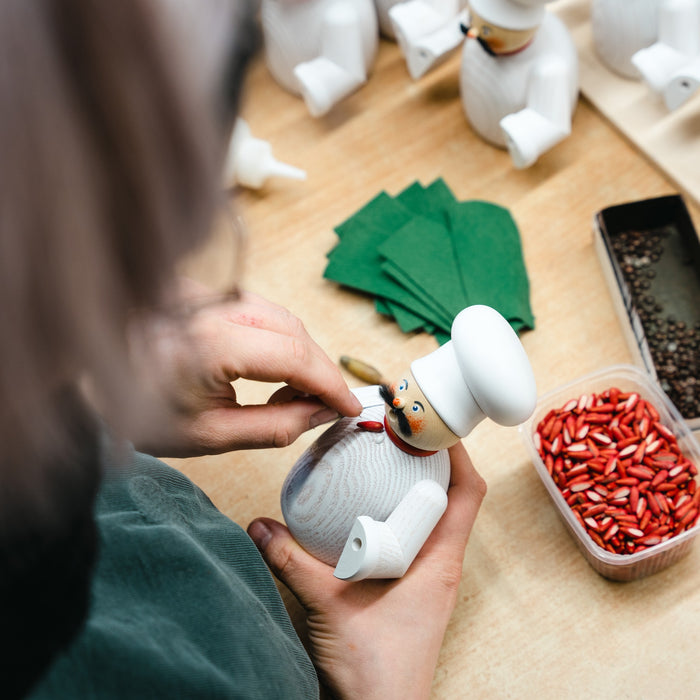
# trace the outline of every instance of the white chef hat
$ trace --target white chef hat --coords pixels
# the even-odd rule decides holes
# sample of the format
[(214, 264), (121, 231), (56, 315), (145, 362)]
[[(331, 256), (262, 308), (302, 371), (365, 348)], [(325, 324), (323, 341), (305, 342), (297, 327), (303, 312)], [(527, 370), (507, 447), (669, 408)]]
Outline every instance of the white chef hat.
[(550, 0), (469, 0), (469, 7), (484, 20), (496, 26), (513, 30), (522, 30), (531, 29), (540, 25), (544, 15), (544, 4)]
[(411, 371), (415, 380), (431, 405), (451, 431), (460, 437), (465, 437), (486, 415), (501, 425), (513, 426), (523, 422), (532, 414), (536, 400), (536, 387), (531, 365), (517, 335), (505, 319), (491, 307), (475, 304), (461, 311), (454, 320), (451, 331), (451, 340), (430, 354), (411, 363)]

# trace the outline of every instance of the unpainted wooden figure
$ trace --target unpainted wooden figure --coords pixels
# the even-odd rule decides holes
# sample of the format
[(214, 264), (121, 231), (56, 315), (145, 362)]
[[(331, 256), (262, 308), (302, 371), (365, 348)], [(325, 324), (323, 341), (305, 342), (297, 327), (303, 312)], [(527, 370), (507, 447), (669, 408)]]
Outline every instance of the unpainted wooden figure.
[(527, 168), (534, 164), (540, 156), (567, 137), (571, 131), (572, 117), (578, 95), (578, 58), (574, 43), (565, 25), (554, 15), (544, 10), (545, 0), (469, 0), (469, 26), (465, 28), (467, 39), (464, 44), (460, 72), (460, 93), (466, 116), (474, 130), (489, 143), (508, 149), (515, 168)]
[(364, 407), (359, 418), (341, 418), (304, 452), (290, 472), (282, 488), (281, 502), (284, 518), (294, 538), (315, 557), (335, 567), (335, 576), (345, 580), (400, 577), (404, 574), (445, 511), (450, 474), (450, 463), (447, 448), (466, 436), (487, 416), (501, 425), (514, 426), (526, 420), (535, 408), (536, 392), (534, 376), (526, 354), (515, 332), (501, 315), (489, 306), (473, 305), (460, 312), (452, 325), (451, 340), (426, 356), (415, 360), (400, 378), (388, 384), (355, 390)]
[(318, 117), (325, 115), (338, 103), (354, 92), (366, 82), (377, 53), (379, 35), (376, 12), (372, 0), (262, 0), (261, 13), (265, 59), (272, 76), (282, 87), (296, 95), (302, 96), (311, 115)]

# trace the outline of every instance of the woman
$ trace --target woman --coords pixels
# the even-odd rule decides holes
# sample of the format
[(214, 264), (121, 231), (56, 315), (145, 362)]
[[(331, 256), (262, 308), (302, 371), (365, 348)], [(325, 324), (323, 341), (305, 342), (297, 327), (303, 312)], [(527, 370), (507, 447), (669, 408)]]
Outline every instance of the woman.
[[(1, 663), (5, 697), (314, 697), (321, 683), (342, 697), (426, 696), (442, 639), (455, 601), (464, 548), (485, 488), (460, 445), (452, 451), (453, 477), (448, 511), (409, 573), (399, 581), (344, 584), (294, 543), (285, 527), (266, 518), (252, 522), (248, 535), (220, 514), (192, 483), (159, 461), (131, 449), (126, 441), (160, 456), (182, 456), (288, 444), (305, 430), (340, 415), (357, 415), (361, 409), (334, 366), (291, 313), (250, 294), (213, 295), (176, 282), (175, 263), (205, 238), (218, 207), (221, 165), (238, 100), (245, 63), (256, 42), (253, 2), (197, 2), (194, 22), (182, 21), (179, 4), (149, 0), (5, 0), (0, 6), (0, 317), (3, 322), (0, 424), (0, 619), (7, 644)], [(296, 595), (307, 612), (311, 662), (294, 631), (264, 562)], [(231, 383), (240, 378), (287, 383), (266, 406), (240, 406)], [(200, 24), (218, 30), (219, 45), (196, 33)]]

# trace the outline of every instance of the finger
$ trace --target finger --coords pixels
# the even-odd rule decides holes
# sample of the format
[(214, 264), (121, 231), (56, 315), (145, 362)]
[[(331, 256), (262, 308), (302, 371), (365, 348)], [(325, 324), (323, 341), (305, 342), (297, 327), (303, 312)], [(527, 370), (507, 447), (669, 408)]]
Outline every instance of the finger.
[(306, 337), (284, 335), (264, 329), (230, 324), (226, 333), (226, 327), (210, 335), (208, 354), (215, 364), (214, 371), (218, 370), (223, 374), (221, 381), (234, 381), (240, 377), (257, 381), (272, 382), (283, 382), (302, 392), (318, 397), (321, 401), (344, 415), (359, 415), (362, 409), (358, 400), (350, 391), (339, 370), (325, 355), (319, 356)]
[[(454, 537), (461, 545), (465, 546), (483, 500), (486, 494), (486, 483), (476, 470), (462, 443), (459, 442), (448, 450), (451, 463), (451, 481), (448, 489), (448, 507), (449, 512), (444, 520), (442, 535), (449, 537)], [(450, 501), (453, 508), (449, 507)]]
[(292, 591), (302, 605), (307, 608), (318, 605), (320, 598), (331, 597), (334, 590), (343, 584), (333, 577), (333, 569), (309, 554), (295, 541), (286, 527), (273, 519), (259, 518), (252, 521), (248, 527), (248, 534), (256, 545), (266, 563), (274, 575)]
[(436, 526), (425, 546), (422, 554), (433, 554), (437, 549), (441, 552), (440, 556), (458, 555), (462, 556), (486, 491), (486, 483), (474, 467), (462, 443), (458, 443), (449, 449), (451, 465), (451, 480), (448, 492), (448, 505), (446, 511)]
[(309, 345), (310, 351), (321, 360), (330, 362), (325, 353), (308, 333), (301, 320), (285, 308), (249, 292), (244, 292), (239, 299), (227, 306), (226, 316), (228, 321), (237, 325), (263, 329), (291, 337), (300, 337)]
[(341, 376), (338, 368), (328, 357), (324, 351), (308, 333), (302, 321), (285, 308), (267, 300), (251, 292), (243, 292), (237, 305), (231, 309), (229, 318), (236, 324), (256, 328), (260, 328), (293, 338), (298, 337), (304, 342), (309, 352), (321, 362), (327, 365), (332, 372)]
[(210, 451), (223, 452), (232, 450), (283, 447), (290, 445), (304, 432), (338, 418), (338, 412), (313, 399), (300, 399), (281, 404), (252, 405), (231, 407), (224, 405), (219, 408), (211, 409), (194, 420), (189, 430), (193, 438), (207, 445)]
[(281, 404), (289, 402), (289, 401), (312, 398), (305, 392), (300, 391), (288, 385), (284, 385), (273, 393), (269, 398), (267, 402), (269, 404)]

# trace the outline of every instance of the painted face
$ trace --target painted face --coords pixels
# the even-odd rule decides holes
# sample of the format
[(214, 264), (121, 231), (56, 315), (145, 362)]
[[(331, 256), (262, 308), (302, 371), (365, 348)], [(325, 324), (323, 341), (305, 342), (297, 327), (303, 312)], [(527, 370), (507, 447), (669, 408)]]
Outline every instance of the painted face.
[(444, 423), (428, 401), (409, 370), (402, 378), (382, 388), (381, 393), (387, 405), (385, 411), (387, 421), (392, 430), (403, 440), (414, 447), (424, 450), (439, 450), (456, 443), (459, 439)]
[(516, 52), (526, 47), (535, 35), (538, 27), (520, 30), (507, 29), (486, 21), (476, 13), (472, 11), (470, 15), (470, 24), (467, 34), (468, 38), (477, 39), (484, 49), (492, 55), (505, 55)]

